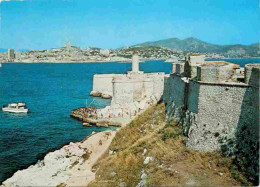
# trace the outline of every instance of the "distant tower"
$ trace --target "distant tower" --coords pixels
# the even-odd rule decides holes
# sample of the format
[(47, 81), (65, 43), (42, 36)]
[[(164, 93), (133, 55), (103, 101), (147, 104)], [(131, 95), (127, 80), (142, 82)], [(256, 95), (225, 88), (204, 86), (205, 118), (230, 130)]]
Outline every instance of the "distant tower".
[(70, 48), (71, 46), (70, 42), (67, 42), (65, 46), (66, 48)]
[(8, 60), (12, 61), (13, 60), (15, 59), (15, 53), (14, 49), (8, 49)]
[(134, 50), (132, 58), (132, 72), (139, 72), (139, 58), (136, 50)]

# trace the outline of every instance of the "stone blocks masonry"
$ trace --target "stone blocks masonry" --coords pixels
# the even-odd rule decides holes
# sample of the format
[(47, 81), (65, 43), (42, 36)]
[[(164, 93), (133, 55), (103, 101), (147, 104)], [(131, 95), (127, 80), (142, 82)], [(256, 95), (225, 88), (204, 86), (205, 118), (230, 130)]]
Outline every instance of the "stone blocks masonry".
[[(259, 112), (259, 64), (255, 64), (247, 65), (245, 69), (245, 83), (239, 82), (233, 80), (233, 74), (237, 71), (232, 71), (232, 64), (222, 63), (218, 62), (207, 64), (205, 62), (197, 67), (197, 74), (190, 77), (185, 77), (186, 74), (192, 75), (191, 73), (181, 72), (175, 72), (165, 79), (165, 85), (163, 97), (166, 107), (167, 117), (179, 121), (187, 138), (186, 144), (189, 148), (204, 151), (220, 150), (227, 154), (237, 156), (241, 165), (247, 166), (247, 173), (257, 180), (259, 167)], [(190, 71), (193, 68), (186, 68)]]

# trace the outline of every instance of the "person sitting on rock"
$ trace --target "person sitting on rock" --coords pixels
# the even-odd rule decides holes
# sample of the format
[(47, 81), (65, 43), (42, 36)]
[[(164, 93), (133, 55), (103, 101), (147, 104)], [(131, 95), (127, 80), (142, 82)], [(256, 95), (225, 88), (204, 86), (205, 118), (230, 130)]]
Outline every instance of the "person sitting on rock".
[(44, 161), (41, 161), (41, 167), (45, 166), (45, 165)]

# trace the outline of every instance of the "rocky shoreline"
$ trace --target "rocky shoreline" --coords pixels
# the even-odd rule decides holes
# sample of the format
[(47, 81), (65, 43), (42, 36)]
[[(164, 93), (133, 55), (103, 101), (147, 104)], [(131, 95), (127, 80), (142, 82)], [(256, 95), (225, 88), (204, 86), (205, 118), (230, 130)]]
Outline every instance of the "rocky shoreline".
[(42, 186), (44, 183), (44, 186), (55, 186), (59, 185), (66, 186), (85, 186), (95, 178), (95, 171), (92, 170), (92, 167), (95, 163), (107, 150), (110, 144), (116, 133), (116, 131), (104, 131), (98, 133), (92, 132), (92, 134), (80, 142), (72, 143), (72, 142), (68, 145), (66, 145), (60, 149), (53, 152), (47, 154), (42, 161), (38, 161), (35, 165), (32, 165), (26, 169), (17, 171), (13, 176), (2, 183), (1, 187), (22, 186)]
[(79, 108), (74, 110), (73, 109), (70, 116), (78, 120), (83, 122), (83, 126), (91, 126), (95, 125), (99, 127), (104, 127), (113, 126), (120, 127), (121, 125), (116, 119), (112, 118), (105, 119), (101, 119), (97, 117), (97, 108), (93, 107), (81, 107), (83, 108)]

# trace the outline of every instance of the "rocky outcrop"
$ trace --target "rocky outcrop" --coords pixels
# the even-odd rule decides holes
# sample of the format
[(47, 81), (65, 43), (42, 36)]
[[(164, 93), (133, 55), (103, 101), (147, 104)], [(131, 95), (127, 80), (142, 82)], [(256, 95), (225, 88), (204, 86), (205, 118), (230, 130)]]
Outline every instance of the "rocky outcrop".
[(12, 177), (3, 182), (1, 187), (24, 186), (59, 186), (57, 185), (66, 186), (87, 186), (89, 182), (95, 178), (95, 172), (92, 171), (92, 167), (96, 162), (105, 152), (108, 148), (110, 144), (116, 133), (115, 131), (107, 131), (96, 133), (92, 132), (92, 134), (82, 141), (75, 143), (71, 143), (54, 152), (48, 153), (43, 160), (34, 165), (32, 165), (26, 169), (17, 171)]
[(101, 97), (102, 93), (95, 91), (91, 91), (90, 94), (92, 96), (97, 97)]
[(91, 91), (90, 94), (91, 96), (96, 97), (102, 97), (104, 99), (110, 99), (113, 97), (111, 95), (107, 93), (103, 93), (96, 91)]
[(103, 99), (111, 99), (113, 97), (111, 95), (104, 93), (102, 93), (101, 96)]
[(84, 108), (79, 108), (72, 111), (71, 113), (71, 117), (72, 117), (79, 120), (83, 122), (83, 126), (90, 126), (95, 125), (99, 127), (117, 126), (117, 127), (121, 126), (121, 123), (117, 121), (119, 120), (115, 120), (112, 118), (106, 118), (108, 119), (102, 118), (98, 118), (97, 114), (99, 109), (98, 109), (94, 107), (82, 107)]
[(43, 161), (42, 161), (37, 164), (31, 166), (25, 170), (17, 171), (10, 179), (6, 180), (3, 184), (4, 187), (11, 186), (42, 186), (43, 184), (47, 186), (56, 186), (61, 183), (68, 179), (71, 174), (70, 170), (74, 165), (83, 163), (90, 153), (87, 149), (81, 147), (79, 143), (71, 143), (65, 146), (61, 149), (46, 155)]
[(87, 120), (90, 118), (94, 120), (97, 119), (97, 109), (94, 107), (81, 107), (83, 108), (79, 108), (72, 111), (70, 116), (81, 121), (86, 122), (90, 122), (91, 124), (91, 121)]

